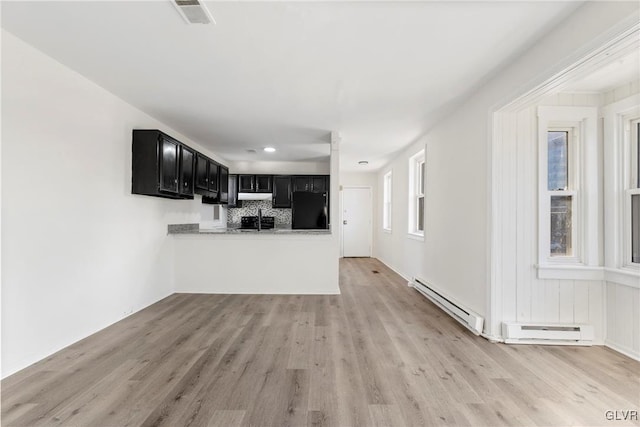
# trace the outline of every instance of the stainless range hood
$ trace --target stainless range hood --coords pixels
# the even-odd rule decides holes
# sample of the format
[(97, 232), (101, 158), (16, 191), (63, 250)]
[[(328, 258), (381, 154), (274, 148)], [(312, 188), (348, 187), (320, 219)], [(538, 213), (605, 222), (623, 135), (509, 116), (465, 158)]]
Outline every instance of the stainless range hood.
[(238, 200), (271, 200), (272, 198), (272, 193), (238, 193)]

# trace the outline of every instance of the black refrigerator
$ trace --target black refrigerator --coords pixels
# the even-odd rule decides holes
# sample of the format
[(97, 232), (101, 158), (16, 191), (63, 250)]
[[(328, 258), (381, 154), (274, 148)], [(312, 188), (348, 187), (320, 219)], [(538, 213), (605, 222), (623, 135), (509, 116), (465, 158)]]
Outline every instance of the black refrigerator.
[(292, 203), (292, 229), (328, 229), (327, 193), (297, 192), (293, 192)]

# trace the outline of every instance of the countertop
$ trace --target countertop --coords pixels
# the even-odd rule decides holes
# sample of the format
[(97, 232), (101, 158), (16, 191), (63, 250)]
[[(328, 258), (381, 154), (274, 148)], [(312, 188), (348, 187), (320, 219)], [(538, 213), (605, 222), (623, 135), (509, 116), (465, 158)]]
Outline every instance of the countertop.
[(299, 229), (283, 228), (277, 227), (273, 229), (254, 230), (250, 229), (241, 229), (238, 227), (216, 228), (200, 228), (199, 223), (194, 223), (190, 224), (168, 224), (168, 234), (223, 234), (270, 235), (298, 235), (302, 234), (313, 235), (324, 235), (331, 234), (331, 230), (321, 229)]

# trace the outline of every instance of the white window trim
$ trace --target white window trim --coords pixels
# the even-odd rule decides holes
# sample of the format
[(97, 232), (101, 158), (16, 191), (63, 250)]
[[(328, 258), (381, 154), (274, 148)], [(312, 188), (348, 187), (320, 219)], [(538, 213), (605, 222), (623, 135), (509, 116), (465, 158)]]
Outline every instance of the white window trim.
[[(424, 229), (420, 231), (417, 228), (418, 221), (417, 214), (417, 203), (416, 203), (418, 192), (416, 188), (417, 178), (420, 172), (418, 167), (418, 164), (425, 162), (425, 150), (424, 148), (409, 158), (409, 184), (408, 221), (408, 238), (420, 241), (424, 241)], [(425, 200), (425, 205), (424, 213), (426, 217), (426, 197)], [(423, 183), (423, 190), (426, 186), (426, 183)], [(422, 223), (426, 225), (426, 220)], [(421, 196), (425, 197), (424, 192)], [(426, 174), (426, 165), (425, 167), (425, 176)]]
[[(383, 175), (383, 214), (382, 227), (384, 232), (388, 233), (392, 233), (393, 215), (393, 205), (392, 201), (393, 193), (393, 174), (391, 169)], [(384, 217), (388, 214), (388, 218)]]
[[(637, 127), (640, 122), (640, 112), (636, 111), (635, 114), (628, 114), (622, 117), (624, 129), (623, 152), (622, 159), (624, 163), (623, 166), (623, 217), (624, 219), (622, 227), (623, 243), (621, 266), (623, 269), (636, 270), (640, 271), (640, 263), (632, 263), (632, 241), (631, 236), (632, 232), (631, 201), (633, 195), (640, 195), (640, 188), (637, 187), (637, 175), (640, 171), (640, 165), (634, 165), (637, 158), (637, 142), (638, 134)], [(628, 154), (629, 162), (624, 162), (624, 158), (624, 154)]]
[(632, 167), (634, 151), (632, 145), (631, 122), (640, 117), (640, 95), (635, 95), (609, 105), (603, 109), (604, 137), (604, 181), (605, 265), (605, 280), (626, 284), (630, 286), (639, 287), (640, 279), (640, 264), (631, 262), (631, 230), (630, 203), (632, 194), (640, 194), (640, 190), (632, 188), (631, 181), (634, 177)]
[[(568, 271), (580, 276), (579, 267), (598, 267), (598, 172), (597, 107), (538, 107), (538, 265), (538, 277), (543, 278), (567, 278)], [(572, 169), (573, 183), (572, 193), (573, 197), (573, 219), (572, 223), (573, 255), (565, 257), (551, 256), (550, 249), (550, 194), (555, 193), (548, 191), (547, 180), (548, 176), (547, 135), (548, 130), (559, 128), (574, 128), (578, 140), (570, 141), (570, 156), (569, 165)]]

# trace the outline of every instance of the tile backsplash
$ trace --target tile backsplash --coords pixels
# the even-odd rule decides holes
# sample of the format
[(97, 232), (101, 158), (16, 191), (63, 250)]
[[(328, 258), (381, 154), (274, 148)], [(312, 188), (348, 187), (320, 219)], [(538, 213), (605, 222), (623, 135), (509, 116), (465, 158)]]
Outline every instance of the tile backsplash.
[(242, 216), (258, 216), (258, 209), (262, 209), (262, 216), (273, 216), (276, 225), (291, 225), (292, 219), (291, 209), (272, 208), (272, 202), (269, 200), (243, 200), (241, 208), (228, 208), (227, 224), (239, 224)]

